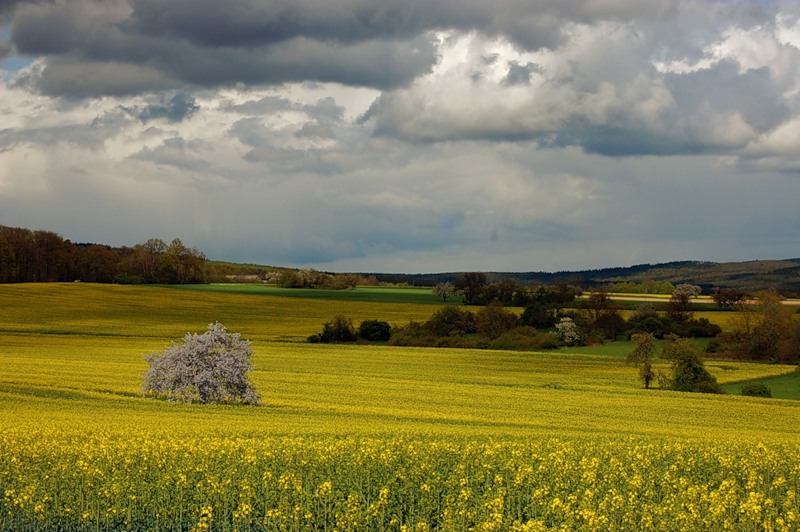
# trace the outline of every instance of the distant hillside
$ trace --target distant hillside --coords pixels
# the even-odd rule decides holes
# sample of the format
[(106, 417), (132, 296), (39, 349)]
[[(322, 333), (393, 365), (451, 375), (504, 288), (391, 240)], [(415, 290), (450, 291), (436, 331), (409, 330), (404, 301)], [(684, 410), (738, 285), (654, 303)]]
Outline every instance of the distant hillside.
[[(665, 281), (675, 284), (687, 283), (700, 285), (708, 293), (715, 287), (730, 287), (751, 291), (775, 289), (785, 293), (800, 293), (800, 258), (781, 260), (768, 260), (722, 263), (695, 261), (685, 261), (577, 271), (547, 272), (491, 272), (487, 275), (491, 281), (509, 278), (519, 281), (546, 284), (565, 282), (582, 286), (586, 288), (606, 284), (626, 282)], [(390, 274), (372, 273), (363, 275), (374, 275), (380, 282), (405, 283), (420, 286), (434, 285), (438, 282), (455, 281), (463, 272), (432, 274)]]
[(702, 262), (679, 262), (656, 265), (643, 270), (620, 274), (610, 273), (595, 277), (600, 282), (610, 282), (627, 281), (640, 282), (644, 280), (669, 281), (674, 284), (683, 283), (697, 284), (703, 287), (729, 287), (752, 291), (768, 289), (775, 289), (784, 292), (800, 292), (800, 258), (783, 260), (764, 260), (724, 263)]
[[(53, 232), (0, 225), (0, 283), (73, 281), (77, 280), (106, 283), (154, 283), (255, 282), (282, 274), (308, 276), (309, 270), (208, 260), (200, 250), (186, 247), (177, 237), (169, 244), (155, 238), (131, 247), (114, 247), (98, 244), (74, 243)], [(696, 261), (685, 261), (577, 271), (545, 272), (486, 272), (490, 283), (509, 278), (522, 283), (551, 284), (563, 282), (587, 288), (616, 283), (670, 282), (674, 285), (685, 283), (700, 285), (706, 294), (716, 287), (728, 287), (751, 291), (774, 289), (786, 295), (800, 296), (800, 258), (791, 259), (720, 263)], [(343, 287), (358, 282), (380, 282), (421, 286), (432, 286), (439, 282), (456, 281), (464, 272), (417, 274), (355, 273), (356, 277), (347, 274), (331, 276), (345, 281)]]

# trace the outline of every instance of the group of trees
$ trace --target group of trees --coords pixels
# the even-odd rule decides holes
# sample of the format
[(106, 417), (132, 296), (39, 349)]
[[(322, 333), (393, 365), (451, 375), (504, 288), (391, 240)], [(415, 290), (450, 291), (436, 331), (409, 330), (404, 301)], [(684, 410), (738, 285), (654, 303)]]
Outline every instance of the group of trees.
[[(641, 332), (649, 332), (660, 338), (672, 334), (682, 337), (712, 337), (720, 333), (721, 329), (704, 318), (694, 319), (691, 299), (700, 294), (700, 286), (683, 284), (672, 287), (672, 295), (664, 311), (658, 312), (650, 304), (642, 304), (627, 321), (622, 314), (622, 308), (612, 300), (604, 289), (593, 291), (585, 298), (577, 300), (583, 293), (579, 287), (562, 283), (548, 286), (542, 285), (518, 285), (513, 279), (506, 279), (490, 284), (485, 273), (465, 273), (453, 283), (440, 283), (434, 287), (433, 293), (445, 300), (459, 294), (466, 305), (502, 304), (506, 306), (525, 307), (519, 324), (543, 330), (556, 328), (563, 319), (570, 322), (559, 326), (563, 330), (569, 330), (569, 343), (594, 343), (615, 338), (621, 334), (630, 335)], [(559, 336), (563, 341), (564, 333), (559, 331)]]
[[(482, 274), (467, 274), (455, 284), (441, 283), (434, 290), (444, 301), (458, 291), (466, 300), (475, 301), (492, 295), (493, 299), (475, 311), (458, 305), (444, 305), (425, 322), (414, 322), (391, 328), (386, 323), (382, 338), (373, 338), (355, 329), (348, 317), (338, 316), (324, 325), (323, 331), (309, 337), (310, 342), (388, 341), (392, 345), (513, 349), (540, 349), (596, 343), (646, 332), (657, 339), (672, 335), (680, 337), (712, 337), (720, 333), (722, 329), (703, 318), (694, 320), (689, 300), (699, 289), (688, 285), (677, 287), (665, 311), (659, 312), (644, 303), (626, 321), (620, 307), (603, 291), (592, 292), (586, 299), (576, 300), (579, 290), (567, 285), (519, 287), (512, 281), (501, 281), (495, 285), (486, 284)], [(508, 310), (502, 303), (503, 299), (514, 302), (525, 302), (526, 306), (521, 313)]]
[(322, 332), (312, 335), (307, 339), (311, 343), (340, 343), (355, 342), (359, 340), (367, 342), (384, 342), (389, 340), (391, 335), (391, 327), (388, 322), (380, 320), (368, 320), (362, 321), (356, 330), (351, 319), (343, 315), (338, 315), (324, 324)]
[(723, 393), (722, 389), (717, 382), (715, 377), (706, 370), (699, 350), (696, 344), (690, 340), (672, 335), (666, 337), (661, 349), (660, 358), (670, 362), (670, 374), (665, 374), (654, 370), (653, 363), (656, 356), (656, 339), (651, 333), (640, 333), (633, 335), (634, 348), (628, 353), (627, 358), (628, 363), (638, 366), (640, 377), (646, 389), (650, 388), (653, 381), (657, 380), (662, 388), (678, 391), (710, 393)]
[(710, 350), (723, 356), (756, 360), (796, 363), (800, 360), (800, 320), (793, 319), (791, 310), (782, 304), (780, 295), (772, 291), (762, 291), (732, 304), (732, 308), (736, 311), (732, 318), (732, 326), (730, 330), (719, 334), (709, 346)]
[(354, 289), (359, 285), (368, 285), (377, 284), (377, 280), (373, 278), (366, 278), (357, 274), (336, 274), (321, 272), (317, 270), (308, 268), (293, 270), (288, 269), (269, 273), (263, 280), (269, 283), (273, 283), (284, 288), (299, 288), (339, 290)]
[(468, 305), (485, 305), (491, 303), (499, 303), (505, 306), (525, 307), (531, 304), (544, 302), (564, 305), (570, 303), (583, 292), (580, 288), (563, 282), (552, 285), (520, 285), (514, 279), (506, 278), (493, 283), (489, 282), (487, 274), (480, 272), (469, 272), (463, 274), (453, 283), (439, 283), (433, 288), (434, 293), (444, 299), (460, 294), (464, 303)]
[(35, 282), (63, 282), (78, 281), (109, 283), (160, 283), (175, 284), (204, 282), (206, 278), (206, 259), (202, 252), (186, 246), (177, 238), (168, 244), (160, 239), (154, 238), (132, 247), (114, 247), (96, 244), (75, 244), (53, 232), (12, 227), (0, 226), (0, 283)]
[(579, 288), (565, 284), (528, 286), (518, 285), (510, 278), (489, 285), (486, 274), (469, 272), (452, 283), (441, 283), (434, 288), (434, 293), (446, 300), (460, 294), (467, 305), (504, 305), (523, 306), (524, 310), (515, 323), (508, 321), (508, 330), (518, 326), (531, 327), (543, 332), (554, 332), (562, 345), (575, 345), (613, 340), (620, 335), (650, 334), (659, 339), (675, 336), (685, 338), (714, 338), (709, 347), (709, 351), (725, 356), (746, 359), (797, 363), (800, 359), (800, 321), (792, 318), (792, 311), (781, 303), (782, 297), (774, 291), (764, 291), (753, 294), (737, 289), (723, 288), (713, 291), (713, 300), (720, 308), (735, 311), (732, 317), (733, 327), (725, 332), (706, 318), (695, 318), (692, 300), (702, 293), (699, 286), (688, 284), (674, 286), (666, 307), (659, 311), (650, 303), (641, 303), (624, 319), (622, 310), (604, 290), (596, 290), (583, 299), (576, 299), (582, 294)]
[(476, 312), (458, 306), (450, 305), (441, 307), (425, 322), (411, 322), (403, 326), (393, 327), (387, 322), (379, 320), (364, 320), (357, 329), (350, 318), (340, 315), (325, 323), (321, 332), (310, 336), (307, 340), (312, 343), (386, 342), (390, 345), (405, 346), (420, 346), (510, 349), (540, 349), (555, 348), (560, 345), (557, 336), (551, 332), (541, 332), (532, 327), (523, 325), (517, 315), (498, 304), (484, 306)]

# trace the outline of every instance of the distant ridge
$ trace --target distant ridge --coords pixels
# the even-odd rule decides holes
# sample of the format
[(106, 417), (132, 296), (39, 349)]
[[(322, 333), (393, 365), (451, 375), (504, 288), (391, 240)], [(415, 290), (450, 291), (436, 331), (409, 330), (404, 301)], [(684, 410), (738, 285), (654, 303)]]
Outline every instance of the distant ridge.
[[(630, 266), (573, 271), (543, 272), (486, 272), (490, 281), (513, 279), (517, 281), (547, 284), (563, 282), (589, 287), (622, 282), (667, 281), (675, 284), (686, 283), (699, 285), (708, 293), (715, 287), (730, 287), (751, 291), (773, 289), (787, 293), (800, 293), (800, 258), (778, 260), (761, 260), (721, 263), (706, 261), (677, 261), (654, 264), (649, 263)], [(380, 282), (405, 283), (420, 286), (431, 286), (439, 282), (455, 281), (463, 272), (443, 273), (405, 274), (365, 273), (361, 275), (376, 277)]]
[[(177, 237), (169, 245), (155, 238), (128, 248), (89, 243), (74, 243), (53, 232), (0, 225), (0, 283), (81, 281), (126, 283), (227, 282), (237, 279), (248, 281), (265, 279), (269, 276), (296, 269), (282, 267), (208, 260), (202, 252), (194, 248), (187, 248)], [(589, 288), (615, 283), (641, 283), (646, 281), (697, 284), (708, 294), (716, 287), (728, 287), (751, 291), (773, 289), (790, 296), (800, 296), (800, 258), (778, 260), (760, 260), (721, 263), (705, 261), (683, 261), (572, 271), (542, 272), (485, 272), (490, 282), (509, 278), (524, 283), (551, 284), (563, 282)], [(386, 283), (432, 286), (439, 282), (454, 281), (466, 272), (429, 273), (419, 274), (343, 272), (352, 273)], [(180, 255), (184, 267), (181, 275), (172, 271), (174, 264), (168, 268), (155, 268), (145, 260), (149, 254), (159, 257), (171, 249)], [(159, 249), (148, 251), (155, 241)], [(191, 278), (180, 279), (189, 273)], [(141, 268), (149, 265), (147, 272)], [(171, 274), (161, 279), (161, 274)]]

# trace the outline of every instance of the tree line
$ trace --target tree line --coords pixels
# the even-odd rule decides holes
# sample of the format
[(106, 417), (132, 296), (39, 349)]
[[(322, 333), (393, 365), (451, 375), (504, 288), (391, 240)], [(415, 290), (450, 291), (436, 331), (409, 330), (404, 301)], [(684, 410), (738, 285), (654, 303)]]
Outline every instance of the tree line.
[(168, 244), (159, 238), (152, 238), (143, 243), (128, 247), (119, 247), (90, 243), (74, 243), (51, 231), (0, 226), (0, 283), (49, 282), (69, 282), (76, 281), (131, 284), (148, 283), (175, 284), (201, 283), (207, 280), (207, 261), (203, 253), (195, 248), (188, 247), (177, 237)]
[[(673, 338), (712, 338), (707, 350), (708, 356), (794, 363), (800, 362), (800, 321), (793, 318), (791, 309), (781, 304), (781, 296), (772, 290), (750, 294), (738, 290), (722, 289), (715, 291), (713, 299), (722, 311), (732, 311), (731, 327), (726, 332), (704, 317), (695, 317), (693, 300), (701, 291), (698, 285), (678, 284), (673, 290), (669, 300), (656, 306), (645, 301), (626, 313), (603, 289), (584, 295), (580, 288), (563, 283), (552, 285), (521, 285), (508, 278), (491, 284), (484, 273), (468, 273), (452, 282), (438, 283), (432, 291), (444, 301), (459, 296), (464, 304), (480, 307), (474, 312), (461, 305), (446, 304), (426, 321), (391, 327), (382, 321), (380, 338), (374, 335), (374, 319), (362, 323), (368, 330), (356, 329), (347, 316), (338, 316), (324, 324), (322, 332), (309, 337), (309, 342), (386, 342), (391, 345), (529, 350), (556, 348), (563, 346), (590, 345), (643, 335), (662, 340)], [(523, 308), (522, 312), (508, 310), (507, 306)], [(674, 359), (694, 367), (681, 356)]]

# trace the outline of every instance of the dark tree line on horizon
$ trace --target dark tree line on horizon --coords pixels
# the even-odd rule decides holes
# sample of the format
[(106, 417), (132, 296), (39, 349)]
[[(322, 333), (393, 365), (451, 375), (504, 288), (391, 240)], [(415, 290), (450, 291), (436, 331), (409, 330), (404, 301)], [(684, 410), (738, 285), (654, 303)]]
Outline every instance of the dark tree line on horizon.
[(206, 258), (202, 252), (184, 245), (177, 237), (168, 244), (161, 239), (153, 238), (132, 247), (118, 247), (89, 243), (74, 243), (51, 231), (27, 229), (0, 225), (0, 283), (51, 282), (69, 282), (76, 281), (131, 284), (150, 283), (175, 284), (201, 283), (206, 281)]

